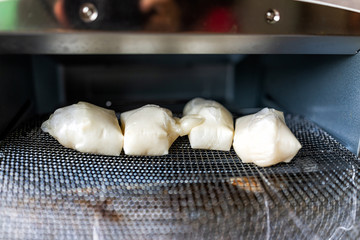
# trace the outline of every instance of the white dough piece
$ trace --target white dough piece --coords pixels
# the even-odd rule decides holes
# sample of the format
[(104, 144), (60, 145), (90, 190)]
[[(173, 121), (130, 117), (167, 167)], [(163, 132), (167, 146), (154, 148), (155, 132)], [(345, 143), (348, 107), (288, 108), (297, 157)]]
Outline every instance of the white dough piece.
[(173, 118), (172, 113), (170, 110), (154, 105), (146, 105), (137, 109), (122, 113), (120, 117), (122, 127), (124, 130), (124, 152), (128, 155), (164, 155), (168, 154), (168, 151), (173, 142), (180, 136), (187, 135), (191, 128), (201, 123), (203, 119), (196, 116), (191, 116), (181, 119)]
[(259, 166), (264, 167), (274, 165), (281, 162), (290, 162), (302, 146), (287, 126), (284, 117), (283, 113), (274, 109), (265, 108), (258, 112), (258, 113), (238, 118), (235, 125), (235, 132), (233, 146), (236, 153), (244, 163), (254, 163)]
[(233, 138), (234, 133), (233, 118), (231, 113), (223, 106), (219, 103), (215, 101), (202, 99), (203, 98), (195, 98), (188, 102), (185, 106), (183, 112), (184, 116), (192, 115), (196, 114), (204, 118), (204, 122), (196, 127), (192, 128), (189, 134), (189, 140), (192, 148), (197, 149), (206, 149), (228, 151), (230, 150)]
[(81, 152), (109, 155), (120, 155), (123, 145), (123, 135), (117, 118), (114, 111), (102, 108), (86, 102), (79, 102), (79, 103), (58, 109), (51, 115), (49, 119), (42, 124), (41, 129), (45, 132), (47, 132), (60, 142), (63, 146), (77, 150)]

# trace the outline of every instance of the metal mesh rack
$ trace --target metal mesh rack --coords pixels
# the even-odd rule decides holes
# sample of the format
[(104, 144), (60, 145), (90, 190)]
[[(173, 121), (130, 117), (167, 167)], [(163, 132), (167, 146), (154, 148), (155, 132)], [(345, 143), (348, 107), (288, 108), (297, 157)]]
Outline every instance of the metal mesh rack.
[(358, 164), (356, 157), (329, 135), (314, 124), (298, 116), (287, 115), (286, 122), (303, 146), (297, 156), (288, 164), (283, 163), (272, 167), (264, 168), (242, 163), (233, 150), (229, 152), (197, 150), (192, 150), (186, 137), (178, 138), (171, 148), (169, 155), (157, 157), (122, 156), (115, 157), (81, 153), (62, 147), (55, 139), (40, 130), (41, 119), (30, 121), (10, 134), (0, 144), (0, 238), (7, 239), (181, 239), (325, 239), (360, 239), (360, 220), (357, 214), (359, 210), (357, 193), (359, 189)]

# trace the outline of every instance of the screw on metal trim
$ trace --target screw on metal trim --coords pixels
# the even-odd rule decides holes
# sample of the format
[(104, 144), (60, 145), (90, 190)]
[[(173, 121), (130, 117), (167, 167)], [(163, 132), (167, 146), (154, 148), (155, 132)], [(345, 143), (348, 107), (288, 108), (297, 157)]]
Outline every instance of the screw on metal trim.
[(280, 12), (278, 10), (274, 9), (269, 9), (266, 13), (266, 21), (271, 24), (274, 24), (280, 21)]
[(92, 22), (96, 20), (98, 16), (98, 11), (95, 5), (91, 3), (85, 3), (81, 5), (79, 11), (80, 18), (81, 18), (83, 22), (88, 23)]

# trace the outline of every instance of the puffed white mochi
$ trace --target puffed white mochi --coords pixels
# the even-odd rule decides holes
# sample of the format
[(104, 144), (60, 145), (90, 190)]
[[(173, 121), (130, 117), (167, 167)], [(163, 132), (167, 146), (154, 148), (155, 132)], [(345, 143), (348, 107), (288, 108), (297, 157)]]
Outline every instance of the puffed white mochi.
[(117, 118), (113, 110), (105, 109), (89, 103), (83, 102), (79, 102), (79, 103), (57, 109), (50, 117), (49, 119), (42, 124), (41, 129), (45, 132), (47, 132), (60, 142), (63, 146), (77, 150), (81, 152), (108, 155), (120, 155), (123, 145), (123, 135)]
[(169, 149), (174, 141), (180, 136), (186, 135), (193, 127), (201, 123), (203, 119), (196, 116), (192, 116), (180, 119), (174, 118), (170, 110), (154, 105), (149, 104), (137, 109), (125, 112), (120, 115), (121, 125), (124, 130), (124, 152), (128, 155), (150, 155), (154, 156), (159, 155), (164, 155), (168, 154)]
[(285, 121), (283, 112), (278, 111), (274, 109), (265, 108), (255, 114), (250, 115), (238, 118), (235, 125), (235, 132), (233, 144), (234, 149), (237, 154), (244, 163), (254, 163), (259, 166), (264, 167), (270, 166), (282, 162), (290, 162), (300, 149), (302, 146), (287, 126)]
[(232, 114), (227, 110), (224, 106), (217, 102), (212, 100), (207, 100), (200, 98), (195, 98), (188, 102), (185, 106), (183, 112), (184, 116), (191, 115), (198, 115), (204, 118), (204, 122), (196, 127), (192, 128), (189, 134), (189, 140), (192, 148), (197, 149), (205, 149), (216, 150), (229, 151), (233, 140), (234, 130), (234, 126)]

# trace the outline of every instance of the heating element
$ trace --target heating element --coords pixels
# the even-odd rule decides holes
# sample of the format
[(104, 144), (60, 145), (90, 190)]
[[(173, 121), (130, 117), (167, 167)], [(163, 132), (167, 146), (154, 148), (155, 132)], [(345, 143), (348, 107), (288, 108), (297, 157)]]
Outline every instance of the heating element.
[(43, 118), (27, 122), (11, 133), (0, 144), (0, 238), (7, 239), (190, 239), (337, 239), (360, 239), (360, 222), (356, 214), (359, 209), (357, 202), (359, 197), (358, 161), (355, 156), (327, 133), (314, 124), (301, 117), (287, 114), (286, 122), (303, 146), (295, 158), (288, 164), (283, 163), (267, 168), (242, 163), (232, 148), (230, 152), (191, 149), (187, 136), (176, 139), (167, 156), (127, 156), (123, 153), (117, 157), (81, 153), (61, 146), (56, 140), (40, 129)]

